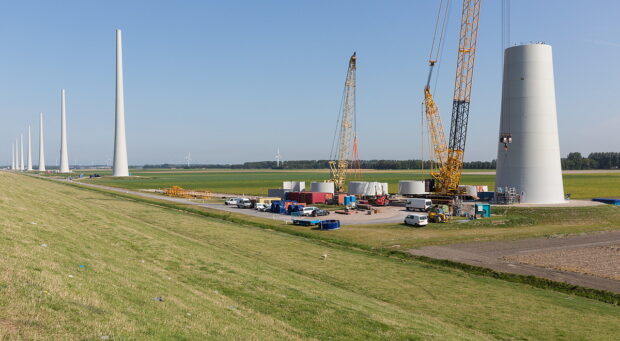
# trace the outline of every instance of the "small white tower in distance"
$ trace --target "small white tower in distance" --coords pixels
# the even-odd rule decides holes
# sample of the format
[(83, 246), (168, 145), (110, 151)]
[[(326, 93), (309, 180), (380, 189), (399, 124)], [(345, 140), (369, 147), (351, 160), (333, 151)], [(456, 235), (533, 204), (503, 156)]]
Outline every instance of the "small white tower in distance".
[(128, 167), (128, 163), (125, 128), (124, 95), (123, 75), (122, 56), (122, 39), (121, 30), (117, 28), (116, 33), (116, 97), (115, 118), (115, 134), (114, 153), (113, 176), (129, 176)]
[(32, 171), (33, 170), (32, 161), (32, 155), (31, 136), (31, 128), (29, 124), (28, 129), (28, 146), (27, 165), (27, 169), (28, 171)]
[(552, 50), (551, 45), (541, 44), (529, 44), (511, 47), (505, 50), (500, 128), (500, 140), (498, 146), (496, 188), (513, 187), (520, 196), (522, 203), (543, 204), (565, 203), (561, 165), (555, 95)]
[(65, 91), (63, 88), (61, 91), (61, 139), (60, 162), (59, 169), (60, 173), (70, 173), (67, 145), (67, 131), (66, 118), (65, 95)]
[(20, 134), (20, 171), (24, 171), (25, 170), (24, 155), (24, 147), (23, 138), (23, 134)]
[(15, 168), (16, 170), (20, 170), (19, 159), (19, 145), (18, 138), (16, 138), (15, 145), (15, 163), (16, 167)]
[(15, 170), (15, 150), (14, 145), (13, 143), (11, 148), (12, 152), (12, 159), (11, 170)]
[(276, 167), (279, 168), (280, 166), (282, 155), (281, 156), (280, 151), (278, 147), (277, 150), (277, 154), (275, 156), (276, 163)]
[(38, 171), (43, 172), (47, 171), (46, 170), (45, 165), (44, 144), (43, 122), (43, 114), (41, 111), (40, 115), (39, 130), (39, 160)]

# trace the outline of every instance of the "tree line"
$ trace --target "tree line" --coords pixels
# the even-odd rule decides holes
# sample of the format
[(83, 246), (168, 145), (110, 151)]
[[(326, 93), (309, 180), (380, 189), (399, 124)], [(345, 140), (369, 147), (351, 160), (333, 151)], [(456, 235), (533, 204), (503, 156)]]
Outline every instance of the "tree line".
[[(162, 164), (146, 165), (142, 168), (198, 168), (221, 169), (329, 169), (329, 160), (292, 160), (290, 161), (281, 162), (278, 168), (276, 161), (267, 161), (247, 162), (239, 164), (193, 164), (189, 166), (181, 164)], [(600, 152), (590, 153), (587, 157), (583, 157), (581, 153), (577, 152), (572, 152), (565, 158), (561, 158), (562, 169), (567, 170), (610, 169), (616, 169), (620, 168), (620, 152)], [(430, 165), (430, 161), (415, 160), (360, 160), (360, 167), (364, 169), (395, 170), (422, 169), (422, 164), (424, 169), (429, 169)], [(496, 169), (496, 160), (490, 161), (478, 161), (464, 162), (463, 169)]]
[(605, 169), (616, 169), (620, 168), (620, 152), (600, 152), (590, 153), (587, 157), (583, 157), (581, 153), (577, 152), (571, 152), (567, 157), (562, 159), (562, 169), (569, 170)]

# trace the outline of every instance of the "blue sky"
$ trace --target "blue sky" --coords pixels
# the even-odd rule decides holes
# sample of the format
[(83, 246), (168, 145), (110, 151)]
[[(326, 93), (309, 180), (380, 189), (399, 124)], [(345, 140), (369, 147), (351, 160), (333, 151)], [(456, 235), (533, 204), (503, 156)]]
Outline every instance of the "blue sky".
[[(285, 159), (328, 159), (348, 61), (353, 50), (358, 52), (357, 94), (359, 150), (361, 159), (407, 159), (420, 157), (420, 104), (427, 71), (427, 60), (438, 1), (61, 1), (22, 1), (0, 1), (0, 37), (3, 41), (0, 62), (0, 131), (5, 160), (10, 161), (10, 144), (30, 123), (36, 138), (38, 112), (45, 112), (47, 164), (56, 164), (59, 152), (59, 89), (66, 88), (70, 163), (103, 163), (112, 158), (114, 119), (115, 28), (123, 29), (127, 131), (130, 164), (181, 162), (189, 151), (195, 163), (226, 163), (273, 159), (278, 146)], [(618, 151), (620, 140), (617, 98), (620, 91), (620, 25), (617, 20), (620, 1), (554, 1), (512, 0), (511, 43), (543, 41), (554, 47), (557, 102), (562, 156), (569, 152)], [(466, 160), (490, 160), (495, 158), (499, 121), (502, 47), (499, 0), (488, 0), (483, 3)], [(450, 25), (436, 93), (444, 123), (449, 125), (460, 1), (454, 0)]]

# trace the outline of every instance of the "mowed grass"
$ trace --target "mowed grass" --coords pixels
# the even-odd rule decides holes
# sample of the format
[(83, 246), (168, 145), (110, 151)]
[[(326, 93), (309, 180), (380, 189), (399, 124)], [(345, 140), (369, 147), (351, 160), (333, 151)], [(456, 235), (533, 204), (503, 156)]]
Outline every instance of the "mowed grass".
[[(249, 226), (238, 225), (28, 177), (2, 172), (0, 176), (0, 208), (3, 213), (0, 217), (0, 338), (65, 340), (76, 339), (193, 339), (451, 339), (483, 340), (488, 339), (615, 339), (620, 333), (620, 307), (597, 301), (467, 273), (415, 261), (398, 260)], [(152, 298), (163, 297), (163, 303)]]
[[(308, 190), (312, 181), (323, 181), (329, 179), (329, 174), (324, 171), (193, 171), (175, 170), (173, 171), (136, 171), (131, 173), (137, 177), (127, 178), (115, 178), (109, 177), (91, 180), (87, 178), (83, 181), (130, 189), (153, 189), (169, 187), (175, 185), (190, 189), (208, 190), (217, 193), (223, 193), (253, 195), (267, 195), (268, 188), (280, 188), (283, 181), (305, 181)], [(564, 174), (565, 193), (570, 193), (573, 199), (590, 199), (594, 197), (620, 197), (620, 173), (597, 173), (593, 174)], [(420, 172), (396, 171), (373, 171), (364, 174), (363, 181), (373, 181), (388, 182), (390, 193), (397, 193), (399, 180), (421, 180), (429, 176)], [(494, 175), (465, 172), (462, 177), (462, 184), (487, 185), (492, 191), (495, 180)]]

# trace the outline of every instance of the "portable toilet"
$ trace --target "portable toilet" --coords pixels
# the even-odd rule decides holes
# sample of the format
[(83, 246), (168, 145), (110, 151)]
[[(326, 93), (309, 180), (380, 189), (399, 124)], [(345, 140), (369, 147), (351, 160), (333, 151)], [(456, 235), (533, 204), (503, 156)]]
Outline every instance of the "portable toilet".
[(490, 217), (491, 215), (491, 205), (489, 204), (475, 204), (475, 215), (481, 215), (479, 216), (484, 218), (486, 217)]

